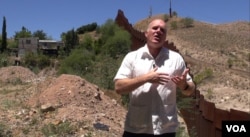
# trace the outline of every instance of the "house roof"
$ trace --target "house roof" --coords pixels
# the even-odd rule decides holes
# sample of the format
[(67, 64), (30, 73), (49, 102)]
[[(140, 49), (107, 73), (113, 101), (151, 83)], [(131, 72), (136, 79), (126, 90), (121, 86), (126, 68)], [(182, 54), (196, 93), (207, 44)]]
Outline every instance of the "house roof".
[(44, 43), (42, 42), (47, 43), (55, 43), (59, 41), (53, 40), (39, 40), (40, 43)]

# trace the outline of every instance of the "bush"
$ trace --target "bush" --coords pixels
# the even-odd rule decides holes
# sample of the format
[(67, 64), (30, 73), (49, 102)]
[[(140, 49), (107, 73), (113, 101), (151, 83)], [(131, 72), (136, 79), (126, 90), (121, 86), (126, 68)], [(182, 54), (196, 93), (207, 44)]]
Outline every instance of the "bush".
[(42, 55), (36, 54), (30, 52), (26, 54), (25, 53), (24, 60), (24, 65), (28, 67), (33, 70), (37, 68), (40, 69), (46, 68), (46, 67), (50, 66), (51, 62), (50, 64), (50, 60), (49, 57), (46, 56), (41, 54)]
[(57, 135), (58, 136), (62, 136), (73, 135), (76, 129), (75, 128), (75, 127), (70, 124), (71, 123), (67, 121), (65, 122), (64, 122), (58, 125), (50, 124), (52, 123), (47, 124), (42, 127), (42, 133), (46, 136), (53, 136)]
[(191, 18), (188, 17), (181, 19), (181, 22), (184, 28), (193, 27), (193, 22), (195, 21)]
[(202, 72), (194, 76), (194, 80), (196, 84), (200, 84), (203, 80), (212, 76), (213, 74), (213, 73), (212, 69), (207, 69)]
[(171, 29), (176, 30), (178, 28), (177, 21), (172, 21), (171, 24)]
[(86, 74), (88, 71), (89, 73), (91, 69), (90, 69), (92, 64), (93, 54), (86, 50), (80, 49), (76, 49), (72, 51), (70, 55), (61, 62), (61, 65), (59, 69), (59, 74), (69, 74), (82, 76)]
[(9, 62), (8, 55), (4, 53), (3, 53), (1, 54), (0, 55), (0, 67), (5, 67), (9, 65), (10, 63)]

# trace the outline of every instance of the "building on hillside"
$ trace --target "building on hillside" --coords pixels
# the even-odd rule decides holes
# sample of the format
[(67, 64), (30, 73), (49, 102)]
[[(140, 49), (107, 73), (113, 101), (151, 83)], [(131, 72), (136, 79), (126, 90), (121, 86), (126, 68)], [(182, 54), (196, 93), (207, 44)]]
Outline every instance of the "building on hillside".
[(54, 55), (58, 56), (58, 52), (61, 46), (62, 48), (64, 45), (65, 44), (61, 41), (49, 40), (39, 40), (38, 44), (38, 48), (41, 52), (42, 51), (43, 54), (48, 55)]
[(45, 54), (43, 55), (57, 56), (58, 54), (59, 49), (64, 46), (64, 43), (62, 41), (48, 40), (39, 40), (39, 38), (37, 37), (31, 37), (27, 38), (19, 38), (18, 41), (18, 56), (21, 57), (25, 55), (25, 54), (29, 52), (37, 54), (39, 52)]
[(18, 41), (18, 56), (21, 57), (25, 55), (25, 53), (29, 52), (36, 53), (37, 53), (38, 45), (39, 38), (37, 37), (31, 37), (29, 38), (19, 38)]

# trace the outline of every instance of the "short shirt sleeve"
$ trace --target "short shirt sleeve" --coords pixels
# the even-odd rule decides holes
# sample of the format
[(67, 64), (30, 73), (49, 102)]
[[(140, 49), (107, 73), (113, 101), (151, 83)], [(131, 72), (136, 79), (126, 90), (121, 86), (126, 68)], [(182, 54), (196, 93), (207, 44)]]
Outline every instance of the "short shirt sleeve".
[(134, 61), (135, 57), (135, 51), (133, 52), (131, 52), (126, 55), (123, 60), (119, 69), (114, 78), (114, 81), (118, 79), (131, 78), (132, 78), (133, 66)]

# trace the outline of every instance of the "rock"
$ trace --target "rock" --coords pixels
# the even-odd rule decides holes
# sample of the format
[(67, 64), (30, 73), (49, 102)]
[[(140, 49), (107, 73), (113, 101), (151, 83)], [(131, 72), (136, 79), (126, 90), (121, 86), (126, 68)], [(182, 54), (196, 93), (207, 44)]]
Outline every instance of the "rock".
[(42, 105), (41, 108), (41, 112), (46, 113), (44, 112), (55, 111), (55, 108), (50, 104), (44, 104), (46, 105)]

